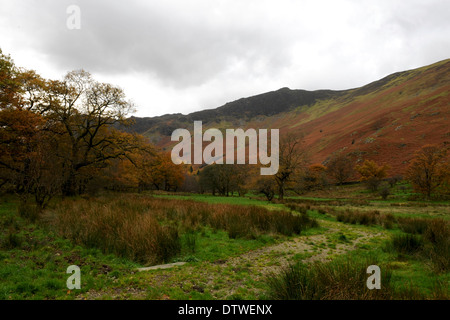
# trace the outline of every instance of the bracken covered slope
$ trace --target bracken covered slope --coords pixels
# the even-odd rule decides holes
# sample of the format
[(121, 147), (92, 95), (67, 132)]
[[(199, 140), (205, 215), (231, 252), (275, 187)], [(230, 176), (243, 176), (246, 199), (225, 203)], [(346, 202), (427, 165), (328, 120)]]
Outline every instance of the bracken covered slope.
[(194, 119), (203, 121), (203, 128), (213, 127), (221, 129), (232, 128), (267, 128), (280, 129), (281, 137), (288, 131), (303, 136), (305, 143), (311, 154), (312, 161), (325, 164), (330, 155), (336, 152), (352, 154), (356, 160), (371, 159), (381, 163), (387, 163), (392, 167), (391, 172), (402, 175), (415, 151), (425, 144), (434, 143), (450, 146), (450, 58), (429, 66), (393, 74), (360, 88), (342, 91), (323, 90), (315, 91), (293, 90), (286, 88), (228, 103), (216, 109), (200, 111), (187, 115), (177, 114), (151, 118), (135, 118), (136, 124), (130, 129), (144, 134), (162, 147), (169, 149), (174, 144), (170, 140), (171, 132), (177, 128), (186, 128), (192, 131)]

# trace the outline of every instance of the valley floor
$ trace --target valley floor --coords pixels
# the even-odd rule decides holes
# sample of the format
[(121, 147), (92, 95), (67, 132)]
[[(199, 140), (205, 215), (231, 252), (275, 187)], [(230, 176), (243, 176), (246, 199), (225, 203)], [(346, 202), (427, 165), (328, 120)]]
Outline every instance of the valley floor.
[[(297, 205), (307, 206), (306, 213), (317, 220), (318, 226), (302, 231), (300, 235), (283, 236), (275, 235), (262, 235), (254, 239), (231, 239), (226, 232), (205, 228), (196, 233), (196, 245), (190, 250), (183, 247), (181, 253), (168, 262), (186, 262), (185, 264), (166, 269), (138, 271), (144, 264), (76, 244), (18, 215), (16, 198), (5, 198), (0, 204), (1, 229), (0, 240), (0, 299), (150, 299), (154, 300), (183, 299), (205, 299), (220, 300), (229, 299), (248, 300), (272, 298), (268, 278), (275, 277), (288, 267), (297, 263), (307, 264), (313, 270), (318, 263), (325, 263), (347, 257), (362, 260), (370, 258), (389, 268), (391, 272), (391, 285), (402, 292), (403, 299), (448, 299), (450, 275), (447, 269), (436, 271), (432, 263), (416, 252), (400, 253), (392, 249), (392, 238), (405, 232), (397, 225), (386, 227), (379, 224), (345, 223), (337, 218), (337, 212), (355, 212), (359, 214), (378, 210), (377, 216), (391, 213), (396, 219), (407, 216), (422, 219), (440, 218), (447, 222), (450, 217), (450, 203), (440, 202), (423, 205), (407, 202), (402, 197), (384, 202), (372, 199), (365, 203), (332, 203), (339, 198), (306, 197), (302, 199), (293, 197)], [(272, 210), (289, 210), (285, 204), (268, 202), (258, 198), (216, 197), (201, 195), (147, 195), (151, 197), (166, 199), (190, 199), (202, 202), (262, 206)], [(83, 286), (80, 290), (69, 290), (65, 287), (67, 278), (66, 269), (70, 264), (81, 265)]]
[[(78, 297), (80, 299), (95, 299), (105, 297), (115, 299), (144, 299), (148, 298), (167, 299), (177, 298), (186, 299), (257, 299), (264, 298), (265, 284), (265, 279), (269, 274), (278, 272), (282, 267), (300, 261), (307, 263), (312, 263), (316, 261), (328, 262), (338, 255), (346, 254), (353, 250), (376, 245), (389, 236), (381, 230), (371, 230), (364, 227), (344, 225), (336, 222), (322, 221), (320, 230), (318, 234), (295, 236), (286, 241), (256, 249), (237, 256), (210, 262), (200, 262), (188, 263), (182, 266), (177, 266), (170, 270), (164, 269), (139, 272), (131, 276), (140, 289), (138, 291), (135, 287), (88, 292)], [(339, 241), (338, 236), (345, 239)]]

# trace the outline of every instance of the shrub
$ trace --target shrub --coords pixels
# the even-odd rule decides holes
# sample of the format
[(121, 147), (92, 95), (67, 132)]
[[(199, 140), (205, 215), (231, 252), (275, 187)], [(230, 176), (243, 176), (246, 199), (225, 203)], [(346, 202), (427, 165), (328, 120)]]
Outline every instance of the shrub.
[(386, 200), (391, 193), (390, 190), (388, 186), (382, 186), (380, 191), (379, 192), (379, 193), (383, 200)]
[(314, 283), (312, 271), (303, 264), (296, 264), (294, 265), (290, 265), (282, 269), (279, 274), (271, 274), (268, 278), (268, 284), (270, 289), (269, 295), (270, 299), (279, 300), (310, 300), (314, 298), (319, 294), (316, 291), (317, 287)]
[(396, 219), (395, 217), (392, 213), (387, 213), (389, 214), (384, 214), (382, 217), (382, 224), (385, 229), (392, 229), (394, 226), (395, 221), (396, 223)]
[(299, 212), (300, 213), (307, 213), (307, 212), (310, 208), (310, 206), (309, 205), (299, 204), (291, 204), (293, 203), (285, 205), (290, 209), (290, 210)]
[(365, 212), (360, 215), (360, 218), (359, 223), (362, 225), (374, 225), (378, 223), (378, 218), (380, 215), (380, 213), (379, 212), (375, 210), (376, 211)]
[(293, 234), (300, 234), (301, 230), (311, 227), (317, 226), (317, 222), (306, 214), (296, 215), (286, 211), (271, 211), (264, 208), (253, 206), (230, 206), (220, 205), (210, 216), (208, 220), (209, 224), (214, 228), (218, 229), (222, 229), (228, 232), (231, 238), (244, 237), (254, 238), (257, 233), (277, 233), (289, 236)]
[(380, 213), (377, 211), (367, 211), (369, 212), (364, 211), (352, 210), (346, 209), (345, 211), (341, 211), (336, 214), (337, 221), (347, 223), (354, 224), (358, 223), (362, 225), (373, 225), (379, 223), (380, 217)]
[(180, 252), (181, 248), (178, 231), (175, 227), (171, 226), (164, 226), (161, 231), (156, 233), (156, 256), (161, 260), (166, 263), (169, 259), (175, 255)]
[(401, 217), (397, 219), (399, 227), (401, 230), (407, 233), (414, 234), (424, 234), (424, 233), (428, 227), (428, 225), (430, 221), (430, 219), (420, 218), (405, 218)]
[(441, 219), (434, 219), (429, 222), (428, 227), (424, 234), (424, 238), (426, 242), (425, 247), (424, 253), (430, 260), (437, 271), (447, 272), (450, 268), (450, 229), (448, 221)]
[(180, 241), (177, 229), (170, 226), (161, 226), (152, 214), (143, 214), (132, 204), (125, 204), (118, 201), (112, 201), (107, 204), (84, 200), (76, 202), (64, 202), (53, 211), (51, 216), (47, 217), (51, 226), (60, 234), (70, 239), (76, 243), (98, 248), (107, 253), (113, 253), (139, 262), (152, 264), (166, 261), (180, 251)]
[[(350, 257), (342, 258), (342, 257), (330, 262), (316, 262), (312, 265), (308, 265), (300, 263), (283, 267), (279, 273), (270, 273), (267, 278), (268, 287), (267, 294), (270, 299), (279, 300), (383, 300), (388, 299), (403, 300), (410, 299), (415, 300), (428, 298), (417, 288), (412, 286), (404, 288), (399, 288), (391, 283), (392, 271), (389, 265), (379, 265), (381, 270), (381, 290), (369, 290), (366, 285), (367, 277), (368, 279), (367, 267), (371, 265), (377, 265), (377, 259), (371, 257), (360, 259)], [(431, 298), (448, 300), (448, 295), (445, 283), (436, 282)]]
[(400, 175), (396, 175), (391, 177), (390, 177), (385, 180), (389, 183), (389, 184), (392, 189), (395, 185), (403, 180), (403, 177)]
[(367, 267), (376, 263), (367, 259), (359, 260), (349, 258), (345, 259), (341, 259), (326, 263), (322, 262), (316, 262), (310, 266), (301, 263), (284, 267), (278, 274), (272, 273), (268, 276), (268, 297), (275, 300), (343, 300), (366, 299), (387, 299), (392, 298), (393, 292), (390, 286), (391, 273), (390, 269), (386, 266), (381, 267), (382, 272), (381, 279), (382, 290), (369, 290), (366, 285), (367, 276)]
[(417, 253), (422, 249), (423, 245), (423, 241), (421, 237), (417, 235), (409, 234), (397, 234), (399, 235), (394, 235), (392, 238), (392, 244), (394, 249), (398, 252), (408, 254), (413, 254)]
[(450, 231), (449, 222), (442, 219), (409, 219), (403, 218), (401, 224), (402, 229), (411, 233), (397, 235), (392, 238), (391, 243), (392, 246), (397, 252), (409, 254), (420, 254), (421, 257), (427, 259), (436, 272), (448, 272), (450, 265)]
[(23, 242), (23, 237), (17, 233), (17, 232), (12, 229), (10, 229), (7, 234), (5, 238), (3, 240), (0, 246), (6, 249), (9, 250), (21, 247)]
[(184, 242), (186, 246), (191, 253), (195, 253), (196, 249), (197, 239), (197, 234), (193, 231), (189, 231), (184, 234)]
[(17, 209), (18, 212), (21, 217), (33, 223), (37, 221), (40, 217), (41, 213), (41, 209), (35, 204), (31, 204), (28, 202), (24, 201), (20, 201), (19, 205)]

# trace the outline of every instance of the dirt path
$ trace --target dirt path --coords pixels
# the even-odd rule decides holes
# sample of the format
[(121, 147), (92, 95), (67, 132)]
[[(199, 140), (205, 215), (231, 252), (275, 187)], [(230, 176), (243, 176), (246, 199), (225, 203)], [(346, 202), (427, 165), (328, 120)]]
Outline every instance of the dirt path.
[[(289, 241), (251, 251), (236, 257), (232, 257), (225, 261), (218, 261), (214, 267), (214, 272), (206, 265), (200, 270), (193, 268), (188, 270), (189, 273), (200, 273), (199, 278), (203, 280), (203, 285), (218, 299), (226, 299), (238, 294), (242, 290), (252, 293), (257, 297), (262, 290), (253, 285), (263, 282), (270, 273), (277, 272), (283, 267), (294, 261), (301, 261), (305, 263), (311, 263), (315, 261), (324, 261), (331, 260), (334, 256), (344, 254), (374, 240), (385, 238), (387, 233), (380, 231), (373, 231), (359, 226), (347, 225), (338, 222), (320, 221), (321, 226), (327, 229), (324, 233), (308, 236), (298, 236)], [(242, 277), (232, 276), (243, 270), (246, 275)], [(346, 238), (338, 238), (343, 235)]]
[[(246, 253), (238, 257), (229, 259), (227, 263), (233, 266), (246, 265), (265, 266), (261, 271), (262, 276), (274, 271), (290, 263), (296, 257), (305, 263), (310, 263), (316, 261), (325, 261), (333, 256), (343, 254), (356, 249), (359, 245), (367, 243), (372, 239), (385, 237), (385, 233), (381, 232), (369, 232), (355, 226), (347, 225), (325, 221), (321, 221), (321, 225), (329, 229), (325, 233), (317, 235), (307, 236), (300, 236), (288, 241), (275, 245), (266, 247)], [(344, 241), (331, 241), (330, 236), (339, 234), (352, 234), (353, 241), (347, 239)]]
[[(284, 242), (248, 252), (239, 256), (213, 262), (189, 263), (170, 269), (139, 272), (137, 277), (132, 276), (134, 285), (126, 287), (111, 288), (105, 292), (89, 292), (78, 298), (96, 299), (100, 298), (105, 294), (114, 299), (148, 299), (148, 288), (160, 288), (163, 293), (169, 288), (175, 288), (187, 293), (194, 290), (201, 293), (208, 292), (215, 299), (227, 299), (243, 292), (245, 296), (252, 295), (258, 297), (262, 291), (261, 285), (269, 273), (278, 271), (284, 266), (292, 262), (299, 261), (307, 263), (330, 260), (335, 256), (344, 254), (374, 240), (386, 237), (387, 233), (368, 229), (363, 227), (322, 220), (319, 224), (326, 229), (322, 234), (306, 236), (301, 235)], [(164, 294), (158, 298), (167, 299), (175, 298)]]

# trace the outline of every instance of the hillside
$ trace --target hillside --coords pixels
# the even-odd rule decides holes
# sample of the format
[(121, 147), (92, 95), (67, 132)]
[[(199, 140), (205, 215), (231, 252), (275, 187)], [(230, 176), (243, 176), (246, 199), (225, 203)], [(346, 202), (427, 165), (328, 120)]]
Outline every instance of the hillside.
[(402, 72), (398, 72), (359, 88), (341, 91), (323, 90), (316, 91), (294, 90), (287, 88), (233, 101), (215, 109), (200, 111), (188, 115), (176, 114), (150, 118), (135, 118), (135, 125), (130, 129), (145, 135), (161, 147), (168, 148), (173, 144), (170, 140), (171, 132), (177, 128), (186, 128), (192, 130), (193, 120), (202, 120), (204, 127), (229, 128), (279, 128), (282, 136), (287, 132), (303, 135), (314, 162), (326, 163), (328, 157), (336, 151), (351, 154), (359, 161), (366, 158), (390, 164), (393, 172), (401, 174), (415, 151), (421, 146), (429, 143), (450, 144), (450, 58), (429, 66)]
[(299, 106), (310, 106), (321, 100), (328, 99), (339, 96), (343, 92), (328, 90), (309, 91), (301, 90), (292, 90), (288, 88), (281, 88), (279, 90), (241, 99), (227, 103), (223, 106), (215, 109), (203, 110), (186, 115), (178, 114), (165, 115), (157, 117), (147, 118), (141, 118), (133, 117), (135, 123), (131, 129), (133, 131), (150, 135), (155, 133), (168, 136), (177, 128), (187, 128), (192, 125), (193, 121), (200, 120), (205, 124), (219, 124), (225, 122), (236, 125), (243, 126), (248, 122), (260, 116), (268, 117), (292, 110)]

